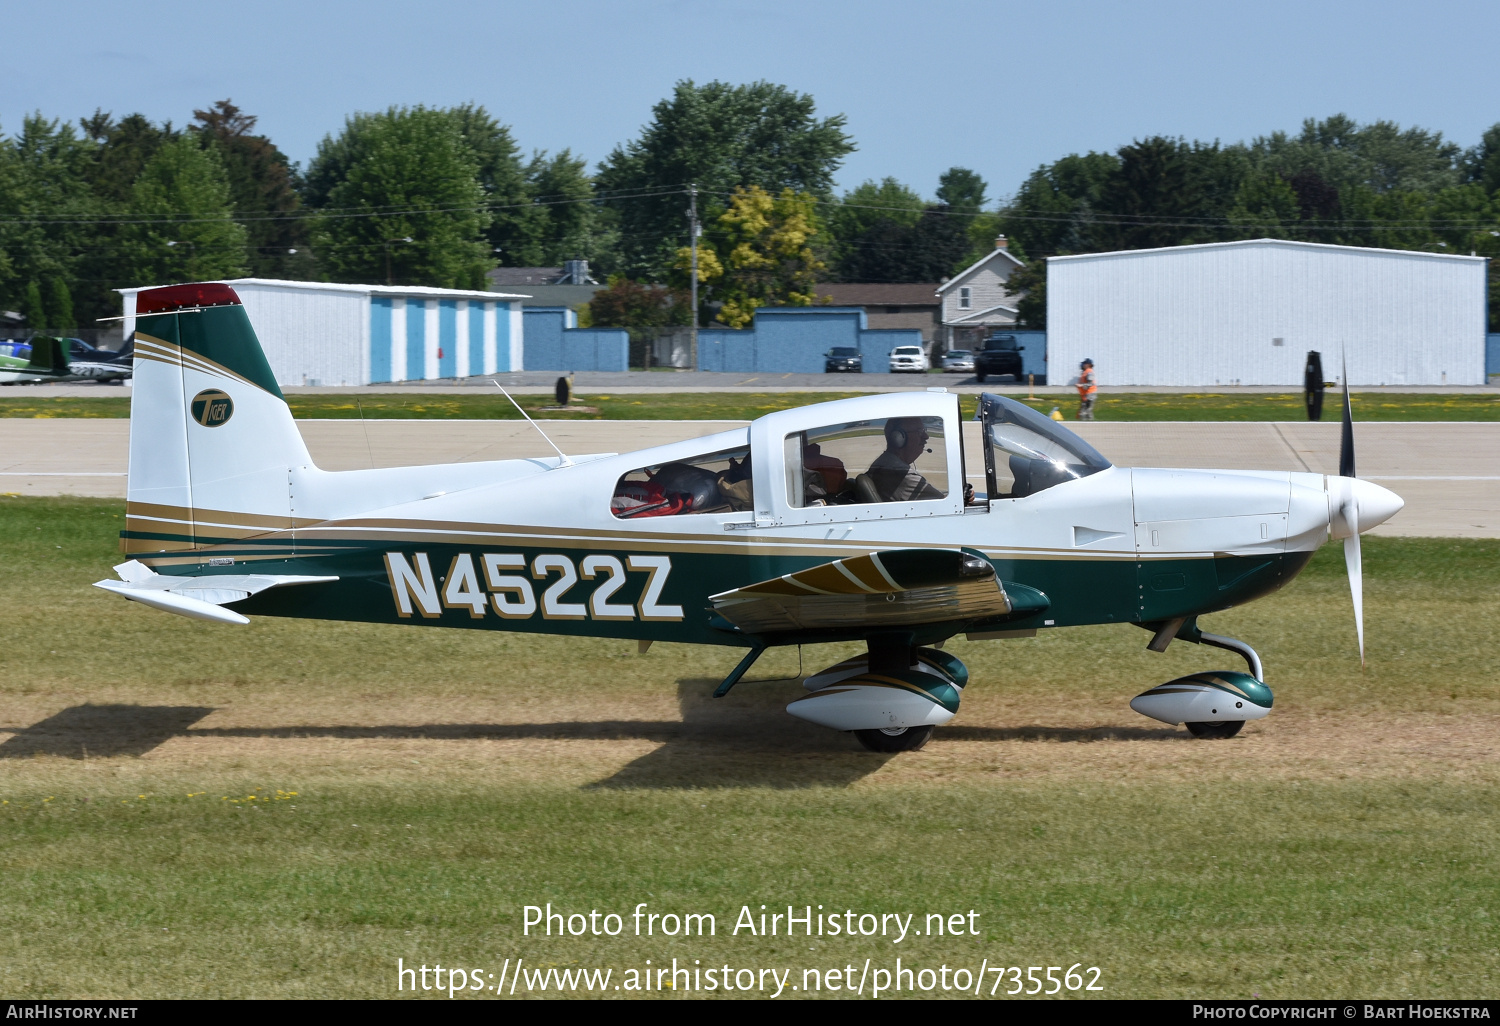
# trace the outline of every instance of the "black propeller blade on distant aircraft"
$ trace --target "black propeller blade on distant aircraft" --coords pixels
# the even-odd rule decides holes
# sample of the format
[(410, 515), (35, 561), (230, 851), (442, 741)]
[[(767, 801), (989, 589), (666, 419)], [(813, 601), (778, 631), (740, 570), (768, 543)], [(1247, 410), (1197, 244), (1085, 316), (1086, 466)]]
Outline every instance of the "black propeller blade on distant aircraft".
[[(1343, 492), (1339, 513), (1350, 531), (1344, 540), (1344, 550), (1352, 597), (1362, 668), (1365, 662), (1362, 602), (1362, 559), (1358, 503), (1353, 489), (1345, 488)], [(1342, 361), (1343, 409), (1339, 477), (1356, 478), (1352, 414), (1347, 369), (1347, 356)]]

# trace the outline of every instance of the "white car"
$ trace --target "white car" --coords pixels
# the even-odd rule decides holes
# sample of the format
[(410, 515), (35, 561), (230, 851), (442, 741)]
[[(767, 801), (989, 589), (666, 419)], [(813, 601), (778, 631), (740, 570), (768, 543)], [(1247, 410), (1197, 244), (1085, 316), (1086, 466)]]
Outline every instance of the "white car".
[(893, 349), (890, 355), (889, 368), (891, 373), (907, 372), (926, 373), (930, 368), (930, 362), (922, 347), (915, 345), (899, 346)]

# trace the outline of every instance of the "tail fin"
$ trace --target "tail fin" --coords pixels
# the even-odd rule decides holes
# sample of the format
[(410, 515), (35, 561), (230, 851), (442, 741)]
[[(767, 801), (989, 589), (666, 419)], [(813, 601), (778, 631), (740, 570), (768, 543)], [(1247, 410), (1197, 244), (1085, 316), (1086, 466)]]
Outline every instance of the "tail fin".
[(52, 375), (67, 375), (70, 364), (68, 346), (65, 340), (48, 336), (36, 336), (30, 339), (31, 350), (30, 361), (26, 370)]
[(197, 549), (292, 527), (289, 470), (310, 464), (309, 455), (237, 294), (223, 283), (202, 283), (150, 289), (137, 294), (126, 529), (122, 534), (122, 550), (133, 554)]

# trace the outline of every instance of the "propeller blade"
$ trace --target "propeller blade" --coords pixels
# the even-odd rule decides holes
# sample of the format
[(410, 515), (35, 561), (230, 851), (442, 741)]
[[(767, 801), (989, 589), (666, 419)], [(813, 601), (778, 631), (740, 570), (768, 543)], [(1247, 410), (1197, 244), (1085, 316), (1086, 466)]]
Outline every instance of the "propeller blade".
[[(1358, 510), (1346, 508), (1346, 514), (1356, 526), (1355, 531), (1344, 540), (1344, 552), (1356, 622), (1357, 634), (1362, 668), (1365, 664), (1364, 642), (1363, 640), (1364, 630), (1362, 606), (1362, 556), (1360, 538), (1357, 527)], [(1349, 505), (1353, 506), (1352, 499)]]
[(1343, 389), (1343, 409), (1339, 476), (1356, 478), (1354, 444), (1352, 421), (1352, 410), (1348, 383), (1347, 366), (1347, 358), (1343, 357), (1342, 379)]

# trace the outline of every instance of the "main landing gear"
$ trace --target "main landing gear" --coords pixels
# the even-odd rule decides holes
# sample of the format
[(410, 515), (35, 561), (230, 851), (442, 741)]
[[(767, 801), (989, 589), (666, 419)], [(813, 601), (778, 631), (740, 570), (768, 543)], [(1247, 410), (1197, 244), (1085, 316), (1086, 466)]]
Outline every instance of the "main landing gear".
[(1175, 639), (1221, 648), (1241, 655), (1247, 662), (1250, 673), (1234, 671), (1207, 671), (1180, 678), (1146, 691), (1131, 701), (1131, 708), (1144, 715), (1171, 724), (1183, 723), (1194, 737), (1205, 739), (1228, 739), (1238, 734), (1246, 721), (1266, 717), (1272, 706), (1272, 692), (1263, 682), (1263, 668), (1258, 654), (1245, 641), (1200, 631), (1194, 617), (1141, 625), (1155, 633), (1147, 649), (1162, 652)]
[(862, 729), (853, 732), (863, 747), (873, 752), (888, 753), (918, 750), (925, 746), (932, 734), (933, 727), (931, 724), (913, 727)]
[(811, 693), (788, 704), (788, 713), (840, 731), (852, 731), (864, 748), (883, 754), (921, 749), (931, 737), (933, 726), (948, 722), (958, 710), (960, 695), (968, 680), (968, 669), (956, 658), (940, 650), (915, 646), (909, 633), (870, 638), (868, 653), (839, 663), (807, 678), (803, 686)]

